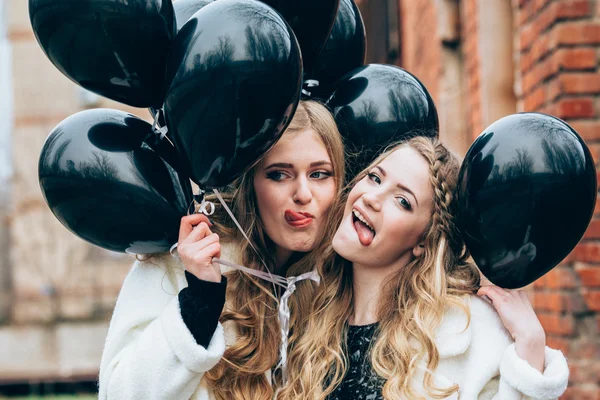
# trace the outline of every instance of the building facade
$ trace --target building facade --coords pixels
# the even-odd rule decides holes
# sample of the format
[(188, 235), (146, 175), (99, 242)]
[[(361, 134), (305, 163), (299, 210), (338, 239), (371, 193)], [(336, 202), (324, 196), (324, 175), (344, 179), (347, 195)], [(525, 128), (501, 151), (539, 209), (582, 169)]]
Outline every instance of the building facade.
[[(131, 258), (103, 251), (80, 240), (65, 229), (50, 212), (41, 195), (37, 178), (37, 161), (45, 138), (63, 118), (83, 109), (93, 107), (120, 108), (148, 118), (147, 110), (127, 108), (84, 91), (63, 76), (44, 55), (31, 30), (26, 0), (2, 0), (0, 10), (0, 384), (25, 381), (95, 380), (109, 319), (120, 285), (131, 264)], [(431, 92), (440, 115), (441, 139), (462, 156), (482, 129), (503, 116), (520, 111), (542, 111), (567, 120), (587, 142), (597, 162), (600, 155), (600, 0), (357, 0), (367, 27), (368, 62), (399, 65), (417, 76)], [(596, 215), (582, 241), (563, 263), (531, 286), (533, 302), (548, 336), (548, 344), (566, 352), (571, 369), (571, 381), (565, 399), (600, 399), (600, 223)], [(565, 205), (563, 212), (577, 205)]]

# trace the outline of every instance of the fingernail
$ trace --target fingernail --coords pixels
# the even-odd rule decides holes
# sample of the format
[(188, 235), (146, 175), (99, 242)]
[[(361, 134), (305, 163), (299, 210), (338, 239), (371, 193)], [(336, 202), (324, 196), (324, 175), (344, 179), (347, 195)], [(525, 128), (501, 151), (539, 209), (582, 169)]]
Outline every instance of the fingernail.
[(214, 223), (209, 217), (208, 220), (211, 224), (215, 224)]

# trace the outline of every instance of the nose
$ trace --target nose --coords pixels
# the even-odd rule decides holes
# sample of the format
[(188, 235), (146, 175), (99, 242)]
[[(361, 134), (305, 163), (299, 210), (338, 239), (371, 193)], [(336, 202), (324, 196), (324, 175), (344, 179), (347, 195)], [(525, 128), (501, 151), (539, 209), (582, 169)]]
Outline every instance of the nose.
[(313, 197), (311, 189), (310, 184), (307, 179), (303, 178), (299, 178), (296, 184), (293, 197), (293, 201), (297, 204), (301, 204), (302, 205), (310, 203)]
[(363, 201), (366, 206), (377, 212), (382, 210), (381, 209), (381, 203), (379, 198), (379, 194), (376, 190), (372, 190), (372, 191), (365, 192), (362, 196)]

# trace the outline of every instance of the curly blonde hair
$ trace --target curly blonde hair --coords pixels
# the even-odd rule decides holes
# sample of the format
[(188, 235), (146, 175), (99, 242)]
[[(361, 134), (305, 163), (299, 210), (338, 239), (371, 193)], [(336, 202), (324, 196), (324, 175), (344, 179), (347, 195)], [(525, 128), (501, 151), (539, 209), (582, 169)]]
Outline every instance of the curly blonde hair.
[[(221, 361), (204, 375), (218, 399), (273, 399), (273, 389), (265, 375), (277, 362), (281, 336), (277, 317), (278, 297), (271, 285), (240, 271), (228, 272), (227, 303), (220, 318), (221, 324), (234, 324), (238, 335), (235, 343), (227, 348)], [(271, 272), (275, 270), (274, 251), (276, 246), (268, 237), (258, 212), (253, 182), (254, 174), (250, 171), (236, 181), (224, 196), (239, 222), (260, 254), (257, 255), (234, 226), (217, 224), (215, 228), (226, 239), (231, 239), (237, 245), (240, 255), (239, 264), (259, 270), (264, 270), (263, 259)], [(309, 129), (314, 130), (325, 145), (332, 163), (337, 192), (335, 198), (340, 198), (344, 177), (344, 150), (342, 140), (332, 115), (323, 105), (313, 101), (301, 101), (293, 118), (284, 135), (289, 135)], [(308, 315), (314, 288), (311, 282), (301, 282), (290, 300), (291, 320), (289, 325), (293, 328), (297, 323), (295, 316)], [(321, 250), (315, 249), (303, 255), (296, 254), (287, 271), (287, 275), (297, 275), (314, 269)], [(324, 228), (315, 243), (331, 242), (332, 225)]]
[[(456, 202), (455, 190), (459, 171), (459, 161), (436, 139), (417, 137), (388, 149), (353, 181), (352, 185), (364, 177), (370, 168), (378, 164), (400, 146), (407, 146), (417, 151), (429, 164), (429, 180), (434, 192), (431, 220), (423, 234), (424, 252), (420, 257), (414, 258), (385, 281), (377, 310), (379, 323), (377, 335), (370, 352), (371, 365), (376, 373), (385, 380), (383, 395), (385, 399), (422, 398), (411, 383), (417, 373), (417, 362), (426, 359), (426, 369), (423, 386), (429, 398), (444, 398), (459, 390), (457, 386), (442, 389), (435, 386), (432, 373), (439, 364), (439, 353), (434, 341), (435, 331), (449, 306), (458, 306), (469, 316), (468, 308), (463, 300), (464, 296), (475, 291), (479, 285), (479, 272), (469, 260), (469, 255), (454, 221)], [(321, 266), (322, 282), (318, 289), (312, 310), (301, 335), (291, 342), (288, 370), (290, 377), (289, 383), (280, 391), (278, 399), (324, 399), (340, 385), (346, 373), (348, 362), (345, 350), (348, 321), (353, 311), (353, 284), (351, 263), (337, 255), (329, 248), (326, 260)], [(336, 218), (340, 218), (343, 209), (339, 206)]]

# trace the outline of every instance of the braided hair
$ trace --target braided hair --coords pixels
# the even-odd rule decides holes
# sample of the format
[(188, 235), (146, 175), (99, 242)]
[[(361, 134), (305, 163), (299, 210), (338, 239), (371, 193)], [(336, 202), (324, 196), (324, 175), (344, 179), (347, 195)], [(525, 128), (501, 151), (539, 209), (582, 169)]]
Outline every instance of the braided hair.
[[(479, 272), (469, 260), (469, 256), (455, 223), (456, 203), (456, 189), (460, 164), (457, 158), (439, 141), (429, 137), (419, 136), (388, 148), (361, 174), (357, 176), (351, 185), (364, 178), (367, 172), (400, 147), (407, 146), (414, 150), (426, 160), (429, 167), (429, 181), (433, 190), (431, 218), (422, 236), (423, 252), (389, 276), (384, 283), (377, 311), (379, 324), (376, 339), (371, 343), (370, 359), (374, 372), (385, 381), (382, 391), (384, 399), (423, 398), (423, 394), (413, 386), (413, 380), (423, 371), (422, 384), (428, 398), (446, 398), (459, 390), (457, 385), (444, 388), (437, 387), (433, 380), (433, 373), (439, 364), (440, 356), (435, 343), (435, 333), (449, 307), (457, 307), (466, 313), (470, 324), (469, 308), (464, 299), (479, 287)], [(326, 261), (319, 266), (323, 281), (317, 289), (312, 311), (308, 317), (303, 335), (291, 345), (289, 369), (290, 381), (282, 390), (278, 399), (324, 400), (341, 382), (347, 371), (348, 361), (344, 351), (344, 345), (353, 297), (351, 264), (334, 254), (325, 254)], [(419, 368), (422, 359), (426, 368)]]

